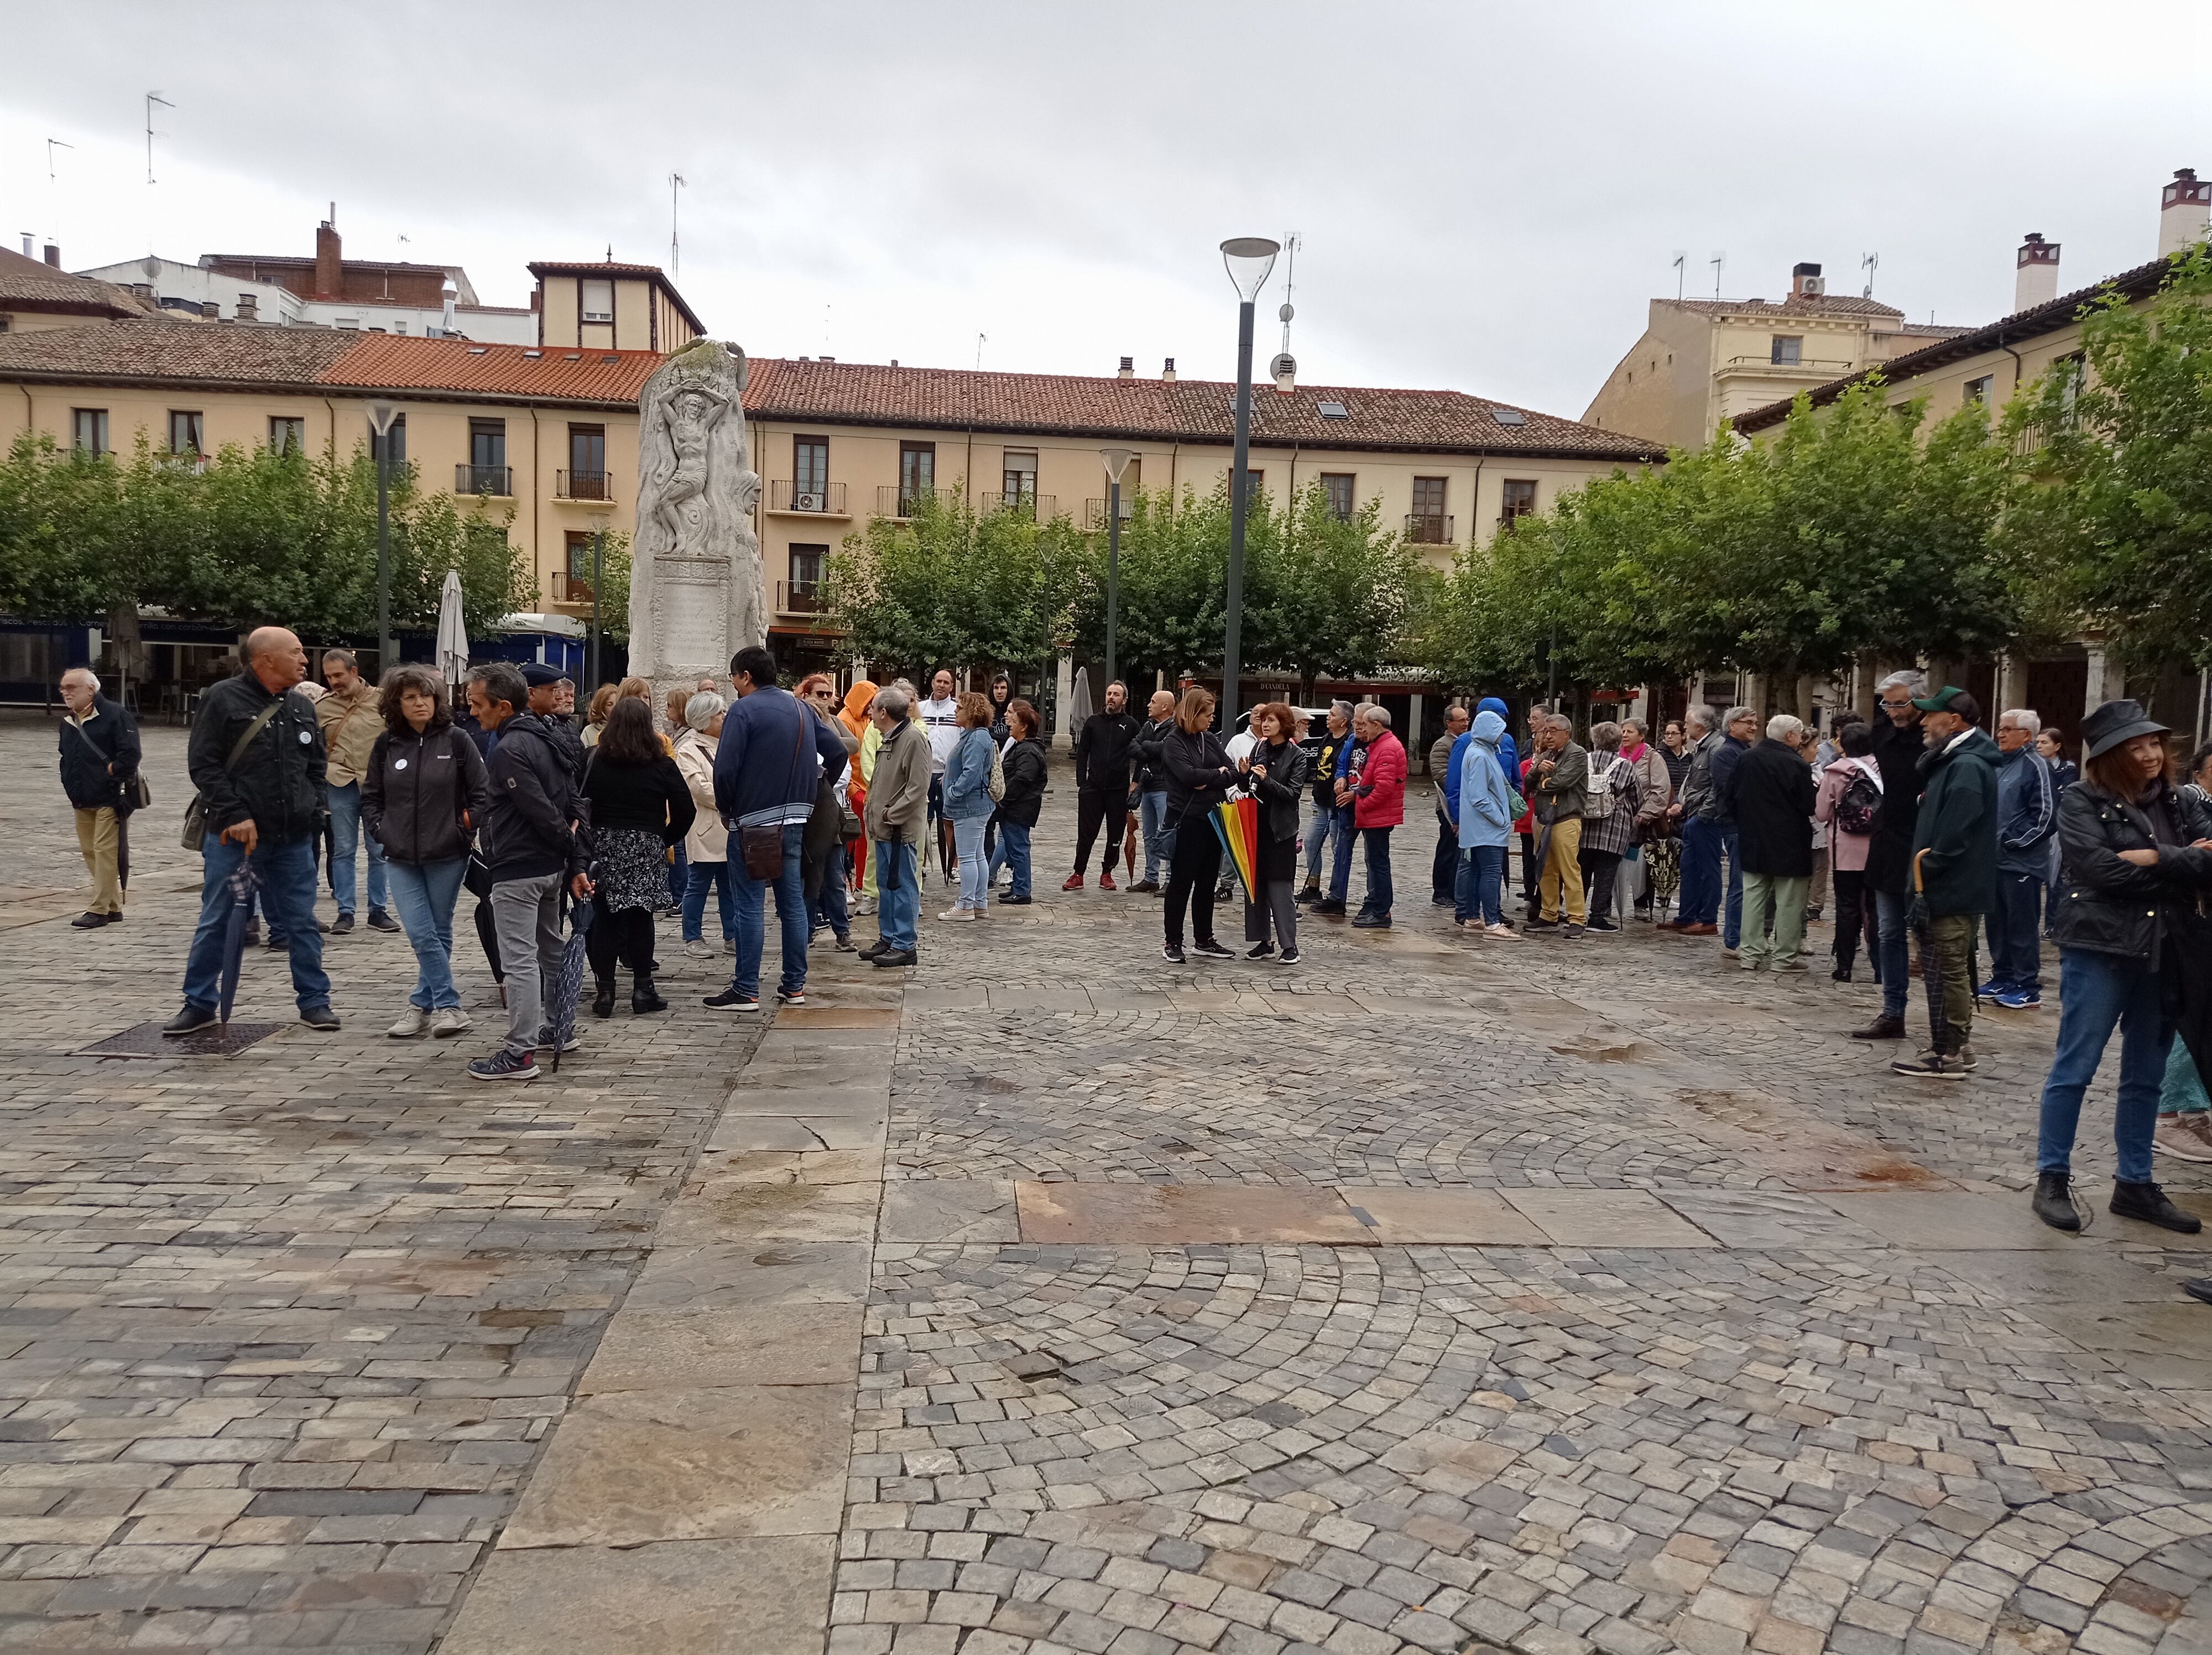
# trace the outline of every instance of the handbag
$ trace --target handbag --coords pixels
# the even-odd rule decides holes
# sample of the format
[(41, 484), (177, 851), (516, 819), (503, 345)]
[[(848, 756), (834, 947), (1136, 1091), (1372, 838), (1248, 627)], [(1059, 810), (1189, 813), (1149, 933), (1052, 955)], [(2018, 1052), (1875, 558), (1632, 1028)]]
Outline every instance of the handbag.
[[(741, 826), (739, 832), (743, 863), (749, 876), (758, 882), (772, 881), (780, 876), (784, 863), (783, 829), (786, 824), (779, 822)], [(783, 794), (787, 800), (805, 745), (806, 721), (811, 715), (805, 708), (793, 703), (800, 719), (791, 765)]]
[[(182, 848), (197, 851), (203, 850), (207, 831), (205, 796), (196, 790), (186, 808), (180, 838)], [(285, 696), (278, 696), (252, 721), (238, 739), (224, 764), (225, 771), (234, 770), (253, 739), (269, 723), (283, 706)]]

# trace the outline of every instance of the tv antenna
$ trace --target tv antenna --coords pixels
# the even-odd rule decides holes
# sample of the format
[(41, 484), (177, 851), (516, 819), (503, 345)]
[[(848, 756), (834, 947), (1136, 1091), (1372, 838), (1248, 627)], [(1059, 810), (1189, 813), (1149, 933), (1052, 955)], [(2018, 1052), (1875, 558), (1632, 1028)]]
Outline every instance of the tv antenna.
[(1863, 254), (1860, 264), (1865, 277), (1863, 296), (1870, 300), (1873, 296), (1875, 276), (1879, 264), (1879, 253), (1871, 252)]
[(46, 142), (48, 155), (50, 183), (58, 182), (54, 152), (57, 148), (73, 149), (73, 145), (64, 141), (49, 138)]
[(678, 231), (678, 192), (680, 188), (689, 186), (681, 173), (672, 172), (670, 175), (672, 212), (672, 228), (670, 258), (670, 275), (672, 281), (678, 273), (679, 248)]
[(1717, 250), (1712, 253), (1708, 261), (1713, 268), (1715, 274), (1714, 300), (1720, 301), (1722, 295), (1722, 277), (1726, 255), (1723, 250)]
[(1283, 326), (1281, 352), (1278, 365), (1290, 362), (1290, 333), (1294, 311), (1291, 300), (1294, 280), (1296, 253), (1301, 244), (1300, 234), (1294, 231), (1285, 234), (1284, 248), (1287, 259), (1284, 301), (1279, 308), (1279, 315)]
[(988, 335), (980, 332), (977, 335), (977, 343), (975, 364), (977, 371), (980, 371), (984, 346)]
[(155, 183), (154, 167), (154, 140), (158, 135), (154, 126), (154, 107), (157, 105), (165, 107), (175, 108), (174, 105), (165, 98), (157, 91), (150, 91), (145, 94), (146, 113), (147, 181), (150, 186)]
[(1683, 298), (1686, 283), (1686, 250), (1676, 250), (1674, 253), (1671, 263), (1677, 274), (1678, 281), (1678, 301)]

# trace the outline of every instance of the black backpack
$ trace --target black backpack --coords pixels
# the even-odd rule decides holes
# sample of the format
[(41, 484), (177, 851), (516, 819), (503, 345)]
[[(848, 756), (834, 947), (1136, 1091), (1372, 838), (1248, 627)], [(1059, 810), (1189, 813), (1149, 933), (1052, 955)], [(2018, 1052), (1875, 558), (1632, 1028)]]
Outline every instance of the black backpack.
[(1863, 768), (1857, 770), (1837, 800), (1832, 818), (1837, 827), (1845, 832), (1863, 837), (1875, 833), (1880, 824), (1883, 794), (1872, 777)]

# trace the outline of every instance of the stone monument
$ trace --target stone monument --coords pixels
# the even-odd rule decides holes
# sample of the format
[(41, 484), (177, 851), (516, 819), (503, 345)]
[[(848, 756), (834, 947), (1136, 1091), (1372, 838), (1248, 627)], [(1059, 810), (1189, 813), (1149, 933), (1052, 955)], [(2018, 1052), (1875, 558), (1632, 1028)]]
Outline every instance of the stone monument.
[(761, 553), (752, 522), (761, 478), (750, 468), (741, 395), (747, 380), (747, 361), (738, 347), (702, 338), (672, 356), (651, 375), (640, 397), (640, 478), (630, 589), (630, 672), (652, 680), (656, 709), (672, 688), (694, 688), (702, 676), (726, 680), (734, 651), (764, 642)]

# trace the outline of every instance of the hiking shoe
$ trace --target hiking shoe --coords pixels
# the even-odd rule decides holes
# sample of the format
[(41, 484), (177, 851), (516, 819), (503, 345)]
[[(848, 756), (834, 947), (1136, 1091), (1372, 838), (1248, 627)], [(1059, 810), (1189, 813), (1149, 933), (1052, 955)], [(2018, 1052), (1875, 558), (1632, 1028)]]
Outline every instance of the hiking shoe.
[(876, 941), (856, 951), (859, 958), (870, 960), (890, 949), (889, 942), (879, 936)]
[(421, 1008), (410, 1005), (396, 1022), (387, 1028), (388, 1037), (401, 1039), (418, 1037), (427, 1034), (430, 1027), (431, 1014)]
[(1071, 874), (1065, 881), (1061, 888), (1063, 891), (1074, 891), (1082, 890), (1085, 885), (1085, 876), (1079, 873)]
[(848, 932), (836, 933), (834, 940), (834, 951), (842, 952), (854, 952), (857, 949)]
[(368, 917), (367, 923), (370, 928), (381, 932), (392, 933), (402, 931), (403, 928), (386, 910), (372, 906)]
[(918, 963), (915, 951), (893, 949), (877, 955), (871, 963), (876, 966), (884, 968), (894, 968), (913, 966)]
[(1902, 1017), (1894, 1017), (1884, 1013), (1878, 1015), (1865, 1027), (1850, 1031), (1849, 1038), (1867, 1041), (1903, 1039), (1906, 1033)]
[(2196, 1234), (2203, 1230), (2202, 1220), (2183, 1210), (2168, 1199), (2159, 1184), (2150, 1182), (2136, 1183), (2115, 1182), (2108, 1209), (2113, 1214), (2153, 1224), (2179, 1234)]
[(1103, 872), (1099, 877), (1098, 888), (1103, 891), (1115, 891), (1118, 889), (1116, 883), (1110, 871)]
[(341, 1027), (340, 1020), (328, 1003), (319, 1003), (301, 1009), (299, 1019), (310, 1027), (320, 1031), (335, 1031)]
[(504, 1049), (490, 1056), (472, 1062), (466, 1069), (471, 1078), (485, 1081), (529, 1081), (539, 1078), (540, 1071), (536, 1064), (534, 1052), (516, 1053)]
[(471, 1020), (459, 1007), (440, 1008), (431, 1014), (430, 1032), (433, 1037), (447, 1037), (465, 1031), (472, 1026)]
[(761, 1007), (757, 995), (741, 995), (733, 987), (714, 996), (702, 998), (702, 1005), (711, 1010), (744, 1013), (757, 1012)]
[(161, 1032), (164, 1037), (174, 1037), (187, 1035), (205, 1028), (217, 1025), (220, 1020), (214, 1008), (198, 1007), (187, 1001), (179, 1012), (161, 1027)]
[(2017, 1011), (2039, 1008), (2041, 1004), (2039, 991), (2033, 989), (2009, 989), (1994, 996), (1994, 1004), (2001, 1008)]
[(2084, 1226), (2069, 1190), (2070, 1175), (2066, 1170), (2045, 1170), (2039, 1172), (2032, 1202), (2034, 1214), (2049, 1226), (2069, 1232), (2079, 1232)]
[(805, 1007), (808, 1003), (804, 988), (787, 989), (780, 986), (775, 992), (775, 998), (780, 1006), (795, 1008)]
[(2184, 1117), (2178, 1114), (2163, 1114), (2159, 1117), (2154, 1129), (2153, 1147), (2154, 1152), (2171, 1155), (2181, 1160), (2196, 1163), (2212, 1163), (2212, 1142), (2191, 1129)]
[(1940, 1053), (1930, 1050), (1921, 1053), (1914, 1058), (1895, 1060), (1892, 1064), (1893, 1072), (1905, 1076), (1948, 1080), (1964, 1080), (1968, 1071), (1967, 1065), (1958, 1057)]

